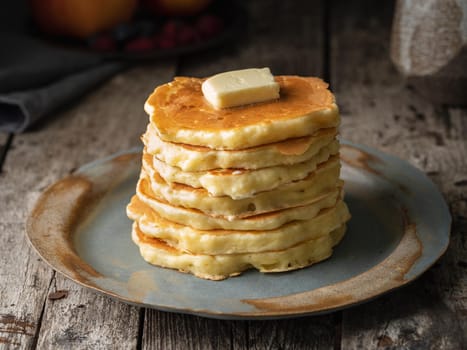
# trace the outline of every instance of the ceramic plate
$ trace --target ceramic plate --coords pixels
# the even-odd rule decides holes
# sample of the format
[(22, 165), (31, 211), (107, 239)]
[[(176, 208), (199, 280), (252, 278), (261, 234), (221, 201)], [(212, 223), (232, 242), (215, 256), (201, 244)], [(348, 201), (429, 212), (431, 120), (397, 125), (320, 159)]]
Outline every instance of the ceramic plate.
[(345, 239), (336, 247), (332, 258), (307, 268), (291, 272), (274, 274), (262, 274), (256, 271), (248, 271), (240, 276), (217, 282), (199, 279), (191, 275), (149, 265), (143, 261), (130, 237), (131, 225), (125, 214), (125, 207), (134, 191), (140, 168), (140, 150), (131, 150), (84, 166), (72, 175), (54, 184), (42, 194), (28, 221), (28, 236), (35, 249), (54, 269), (80, 284), (129, 303), (164, 310), (227, 319), (254, 318), (278, 318), (329, 312), (351, 306), (371, 299), (411, 281), (428, 269), (444, 252), (448, 245), (451, 218), (447, 206), (434, 184), (421, 172), (406, 162), (364, 146), (343, 142), (341, 151), (342, 177), (345, 181), (346, 200), (352, 216)]

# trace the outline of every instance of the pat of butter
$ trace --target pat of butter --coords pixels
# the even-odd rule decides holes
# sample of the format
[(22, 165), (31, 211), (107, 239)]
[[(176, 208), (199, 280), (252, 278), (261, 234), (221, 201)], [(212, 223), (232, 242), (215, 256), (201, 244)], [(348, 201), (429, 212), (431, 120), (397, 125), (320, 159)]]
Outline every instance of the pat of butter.
[(225, 72), (213, 76), (206, 80), (202, 85), (202, 91), (206, 99), (216, 108), (225, 108), (232, 107), (254, 103), (262, 102), (279, 98), (279, 91), (280, 87), (278, 83), (274, 81), (274, 77), (271, 73), (269, 68), (263, 68), (261, 69), (254, 68), (248, 69)]

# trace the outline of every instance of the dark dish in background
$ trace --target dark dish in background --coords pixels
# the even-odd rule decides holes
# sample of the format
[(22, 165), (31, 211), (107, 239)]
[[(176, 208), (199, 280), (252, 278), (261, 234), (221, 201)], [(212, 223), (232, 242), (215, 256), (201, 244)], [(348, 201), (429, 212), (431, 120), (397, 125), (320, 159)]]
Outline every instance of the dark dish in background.
[(229, 1), (192, 0), (188, 1), (146, 0), (107, 0), (103, 2), (67, 0), (63, 1), (49, 0), (45, 1), (31, 1), (34, 24), (31, 29), (42, 38), (53, 44), (68, 48), (98, 53), (107, 59), (152, 59), (191, 53), (221, 44), (239, 34), (246, 19), (246, 14), (237, 2)]

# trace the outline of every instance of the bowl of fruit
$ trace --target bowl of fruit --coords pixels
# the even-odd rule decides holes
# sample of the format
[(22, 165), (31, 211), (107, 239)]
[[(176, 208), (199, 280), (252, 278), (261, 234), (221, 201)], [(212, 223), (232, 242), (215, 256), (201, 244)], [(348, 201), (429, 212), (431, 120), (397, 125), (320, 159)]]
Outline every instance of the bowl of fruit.
[(218, 0), (105, 0), (100, 1), (90, 0), (31, 0), (30, 4), (34, 22), (34, 33), (54, 44), (69, 48), (96, 53), (106, 58), (130, 60), (153, 59), (188, 54), (221, 45), (239, 36), (245, 27), (246, 13), (236, 1)]

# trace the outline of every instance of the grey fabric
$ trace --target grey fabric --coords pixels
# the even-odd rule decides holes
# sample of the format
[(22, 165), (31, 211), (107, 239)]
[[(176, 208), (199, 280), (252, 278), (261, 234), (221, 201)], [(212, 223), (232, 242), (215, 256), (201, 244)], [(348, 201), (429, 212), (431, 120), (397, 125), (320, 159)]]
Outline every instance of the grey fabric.
[(99, 55), (55, 46), (23, 35), (8, 33), (10, 34), (0, 34), (0, 131), (17, 133), (25, 130), (31, 125), (52, 111), (76, 99), (91, 89), (92, 87), (110, 77), (125, 67), (122, 62), (105, 62)]

